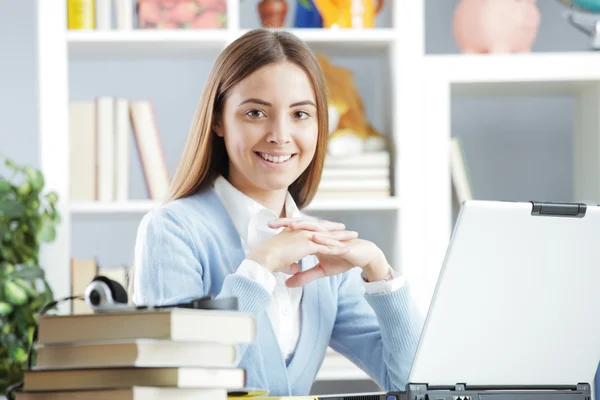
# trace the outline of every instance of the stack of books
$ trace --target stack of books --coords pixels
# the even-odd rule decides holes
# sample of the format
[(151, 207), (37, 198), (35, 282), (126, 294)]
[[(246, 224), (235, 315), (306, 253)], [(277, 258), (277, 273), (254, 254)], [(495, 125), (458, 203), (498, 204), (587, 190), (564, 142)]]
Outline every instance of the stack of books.
[(40, 317), (36, 359), (32, 368), (24, 372), (24, 384), (22, 390), (16, 393), (16, 400), (78, 400), (117, 399), (121, 400), (164, 399), (225, 400), (232, 391), (244, 390), (246, 383), (246, 370), (237, 367), (239, 360), (238, 345), (250, 343), (256, 339), (255, 319), (250, 315), (232, 311), (167, 308), (72, 315), (48, 315)]
[(324, 198), (337, 197), (387, 197), (391, 196), (390, 169), (390, 156), (388, 151), (378, 151), (376, 152), (366, 152), (358, 155), (340, 156), (327, 155), (325, 161), (320, 184), (316, 197)]

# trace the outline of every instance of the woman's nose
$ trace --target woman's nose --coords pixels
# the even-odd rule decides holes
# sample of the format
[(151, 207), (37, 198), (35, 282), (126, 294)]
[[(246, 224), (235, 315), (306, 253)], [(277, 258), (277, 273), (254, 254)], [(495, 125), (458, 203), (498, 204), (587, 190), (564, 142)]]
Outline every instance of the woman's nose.
[(270, 131), (268, 135), (267, 140), (271, 143), (276, 144), (280, 146), (290, 142), (291, 140), (291, 127), (289, 123), (285, 117), (280, 117), (273, 121), (270, 127)]

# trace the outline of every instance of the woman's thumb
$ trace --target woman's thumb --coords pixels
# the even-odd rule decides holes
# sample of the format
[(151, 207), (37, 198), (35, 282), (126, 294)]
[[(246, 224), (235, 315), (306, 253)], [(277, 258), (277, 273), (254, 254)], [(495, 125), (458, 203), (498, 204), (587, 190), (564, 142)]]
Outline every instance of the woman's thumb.
[(301, 268), (299, 264), (297, 262), (288, 266), (281, 270), (281, 272), (283, 272), (287, 274), (294, 275), (299, 272), (300, 272)]

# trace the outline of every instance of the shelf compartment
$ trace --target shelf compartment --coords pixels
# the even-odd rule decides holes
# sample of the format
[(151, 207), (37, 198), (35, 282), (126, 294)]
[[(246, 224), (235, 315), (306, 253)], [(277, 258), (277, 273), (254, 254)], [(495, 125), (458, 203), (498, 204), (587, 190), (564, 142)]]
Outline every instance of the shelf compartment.
[[(309, 211), (338, 211), (371, 210), (373, 211), (396, 210), (400, 208), (400, 200), (396, 197), (367, 197), (365, 198), (316, 198), (307, 209)], [(90, 214), (129, 214), (146, 213), (161, 204), (151, 200), (130, 200), (132, 201), (121, 202), (117, 201), (113, 202), (71, 202), (69, 208), (71, 214), (81, 215)]]

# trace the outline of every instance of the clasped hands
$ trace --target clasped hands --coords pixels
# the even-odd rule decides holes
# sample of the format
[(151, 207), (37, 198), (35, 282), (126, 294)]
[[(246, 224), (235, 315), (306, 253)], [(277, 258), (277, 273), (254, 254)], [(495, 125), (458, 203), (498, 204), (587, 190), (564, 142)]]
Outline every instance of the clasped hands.
[[(316, 279), (339, 274), (355, 267), (363, 268), (368, 280), (372, 282), (384, 279), (390, 273), (390, 267), (383, 252), (372, 242), (358, 238), (358, 233), (346, 230), (345, 225), (341, 223), (322, 220), (303, 220), (288, 218), (280, 218), (270, 222), (268, 226), (273, 229), (284, 228), (281, 232), (263, 243), (248, 254), (248, 258), (264, 266), (272, 272), (284, 272), (293, 276), (286, 281), (287, 287), (296, 287), (303, 286)], [(315, 255), (318, 259), (318, 264), (302, 272), (297, 261), (308, 255)]]

